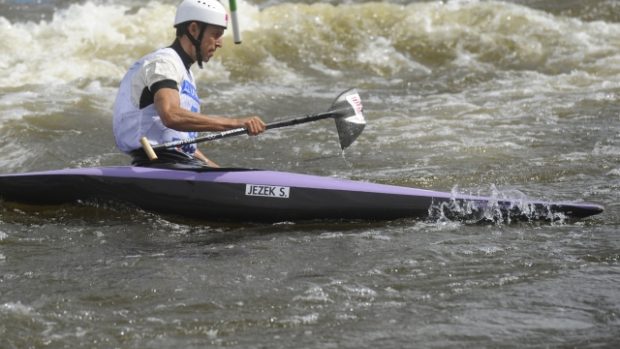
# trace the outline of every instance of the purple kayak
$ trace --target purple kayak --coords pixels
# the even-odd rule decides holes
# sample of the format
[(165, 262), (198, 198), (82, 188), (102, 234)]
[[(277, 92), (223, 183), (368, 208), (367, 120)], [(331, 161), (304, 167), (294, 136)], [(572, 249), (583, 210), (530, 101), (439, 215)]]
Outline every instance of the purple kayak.
[(261, 170), (238, 169), (180, 170), (125, 166), (113, 167), (83, 168), (0, 175), (0, 197), (7, 201), (41, 205), (60, 204), (92, 200), (108, 200), (128, 203), (149, 211), (208, 220), (221, 220), (274, 222), (325, 219), (345, 219), (386, 220), (402, 218), (424, 218), (442, 217), (461, 220), (533, 220), (579, 219), (603, 212), (603, 206), (586, 203), (529, 201), (521, 199), (511, 200), (434, 191), (301, 174)]

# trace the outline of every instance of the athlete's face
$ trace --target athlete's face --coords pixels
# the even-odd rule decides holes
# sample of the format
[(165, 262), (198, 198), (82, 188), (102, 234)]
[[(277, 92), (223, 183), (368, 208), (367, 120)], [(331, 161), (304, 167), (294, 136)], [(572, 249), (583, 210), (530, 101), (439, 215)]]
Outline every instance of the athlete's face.
[(226, 28), (212, 25), (208, 25), (205, 30), (203, 39), (201, 44), (202, 56), (204, 62), (208, 62), (218, 48), (221, 48), (223, 44), (223, 36)]

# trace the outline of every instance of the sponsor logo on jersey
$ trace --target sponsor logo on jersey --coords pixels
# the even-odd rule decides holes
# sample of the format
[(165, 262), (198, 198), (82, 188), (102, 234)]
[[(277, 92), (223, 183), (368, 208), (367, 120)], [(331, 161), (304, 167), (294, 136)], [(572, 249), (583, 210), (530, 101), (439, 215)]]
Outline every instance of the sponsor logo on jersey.
[(197, 102), (200, 103), (195, 86), (192, 84), (187, 80), (183, 80), (181, 86), (181, 94), (185, 95), (191, 98)]

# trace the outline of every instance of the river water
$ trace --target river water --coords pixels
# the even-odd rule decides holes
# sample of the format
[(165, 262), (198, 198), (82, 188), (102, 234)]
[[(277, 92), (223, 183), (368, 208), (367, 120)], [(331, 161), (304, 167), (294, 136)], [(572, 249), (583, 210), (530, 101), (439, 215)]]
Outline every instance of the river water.
[[(0, 348), (451, 348), (455, 347), (548, 348), (611, 348), (620, 345), (620, 55), (620, 3), (614, 0), (428, 1), (328, 1), (247, 0), (239, 2), (244, 44), (235, 46), (228, 32), (224, 48), (197, 75), (205, 112), (235, 115), (259, 114), (269, 121), (326, 110), (341, 91), (356, 86), (363, 98), (368, 125), (356, 143), (342, 154), (333, 123), (325, 121), (271, 131), (257, 138), (238, 137), (201, 145), (202, 150), (221, 165), (283, 170), (446, 191), (604, 204), (605, 213), (579, 222), (472, 224), (444, 219), (377, 222), (323, 222), (260, 224), (204, 222), (157, 215), (118, 203), (33, 207), (0, 201)], [(0, 165), (3, 173), (65, 168), (129, 164), (129, 158), (115, 150), (111, 129), (111, 107), (119, 80), (133, 60), (155, 48), (171, 44), (175, 1), (1, 0), (0, 5)]]

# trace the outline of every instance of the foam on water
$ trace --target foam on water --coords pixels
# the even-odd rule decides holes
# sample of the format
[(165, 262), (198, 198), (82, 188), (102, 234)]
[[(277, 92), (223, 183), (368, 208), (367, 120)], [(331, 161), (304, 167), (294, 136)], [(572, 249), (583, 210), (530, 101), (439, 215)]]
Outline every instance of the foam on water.
[[(297, 81), (313, 77), (324, 70), (327, 78), (340, 71), (348, 71), (368, 77), (413, 77), (430, 73), (440, 65), (451, 64), (483, 69), (542, 69), (548, 74), (568, 73), (574, 70), (583, 70), (592, 74), (619, 75), (618, 51), (620, 44), (620, 25), (606, 22), (585, 22), (575, 18), (565, 18), (519, 5), (493, 1), (450, 1), (444, 2), (425, 2), (402, 5), (392, 3), (332, 4), (316, 3), (310, 5), (285, 3), (263, 8), (244, 2), (240, 2), (244, 39), (243, 45), (232, 45), (228, 30), (225, 46), (201, 74), (214, 79), (230, 78), (237, 80)], [(129, 65), (140, 56), (156, 48), (170, 44), (174, 35), (171, 24), (175, 9), (171, 3), (149, 2), (143, 6), (88, 1), (55, 11), (51, 19), (38, 22), (14, 22), (0, 16), (0, 88), (17, 87), (32, 84), (64, 84), (79, 80), (102, 80), (114, 86)]]

